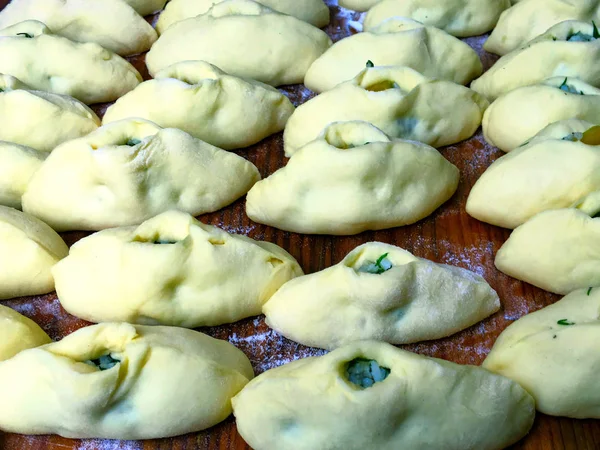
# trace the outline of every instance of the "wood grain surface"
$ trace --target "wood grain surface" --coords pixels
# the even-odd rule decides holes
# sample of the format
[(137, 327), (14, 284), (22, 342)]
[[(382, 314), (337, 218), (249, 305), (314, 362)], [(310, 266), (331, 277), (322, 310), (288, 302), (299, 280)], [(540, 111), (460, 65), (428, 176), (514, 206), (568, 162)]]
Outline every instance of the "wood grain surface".
[[(499, 333), (517, 318), (557, 301), (559, 297), (503, 275), (494, 268), (494, 255), (509, 235), (509, 231), (479, 222), (465, 214), (465, 203), (471, 188), (483, 171), (503, 153), (487, 145), (479, 132), (476, 136), (461, 144), (440, 149), (441, 153), (461, 170), (460, 186), (454, 197), (428, 218), (411, 226), (347, 237), (300, 235), (253, 223), (245, 214), (243, 199), (218, 212), (198, 217), (204, 222), (223, 227), (226, 231), (244, 234), (256, 239), (274, 242), (289, 251), (299, 262), (306, 273), (318, 271), (337, 263), (357, 245), (375, 240), (397, 245), (421, 257), (470, 269), (482, 275), (498, 293), (502, 301), (502, 309), (490, 318), (449, 338), (402, 347), (412, 351), (464, 364), (481, 364)], [(53, 450), (57, 449), (100, 450), (185, 450), (250, 449), (236, 431), (235, 421), (231, 418), (207, 431), (174, 438), (143, 441), (72, 440), (54, 436), (26, 436), (0, 433), (0, 450)], [(319, 350), (308, 348), (285, 339), (270, 330), (259, 316), (230, 325), (200, 330), (216, 338), (228, 340), (245, 352), (252, 362), (257, 374), (295, 359), (323, 353)], [(576, 420), (539, 415), (529, 435), (512, 448), (528, 450), (600, 450), (600, 420)], [(88, 323), (65, 313), (53, 292), (45, 296), (20, 298), (1, 302), (36, 321), (55, 341)], [(281, 132), (252, 147), (235, 152), (255, 163), (264, 178), (285, 164)], [(358, 31), (355, 22), (360, 15), (339, 8), (336, 1), (329, 1), (333, 21), (326, 29), (335, 41)], [(304, 102), (313, 95), (300, 85), (282, 89), (296, 105)], [(486, 70), (497, 58), (482, 51), (483, 37), (465, 39), (480, 53)], [(69, 246), (89, 233), (71, 232), (62, 235)], [(129, 58), (144, 76), (148, 78), (142, 56)], [(101, 115), (106, 105), (96, 105), (95, 110)], [(9, 1), (0, 0), (0, 10)]]

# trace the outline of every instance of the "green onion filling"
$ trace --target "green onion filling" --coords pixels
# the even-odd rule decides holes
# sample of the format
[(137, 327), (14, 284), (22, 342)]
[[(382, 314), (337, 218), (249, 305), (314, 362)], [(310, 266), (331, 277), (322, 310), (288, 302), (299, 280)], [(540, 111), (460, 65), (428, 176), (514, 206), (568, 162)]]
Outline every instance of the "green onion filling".
[(375, 361), (362, 358), (356, 358), (348, 363), (346, 370), (347, 379), (352, 383), (363, 388), (367, 388), (371, 387), (376, 383), (381, 382), (387, 378), (391, 371), (389, 368), (382, 367)]
[(125, 145), (129, 146), (133, 146), (137, 145), (141, 143), (141, 139), (131, 138), (126, 141)]
[(560, 90), (570, 93), (580, 95), (585, 95), (583, 92), (578, 90), (572, 86), (568, 84), (567, 85), (568, 78), (565, 78), (563, 82), (559, 87)]
[(100, 357), (96, 359), (85, 361), (86, 364), (91, 365), (97, 368), (101, 371), (107, 370), (112, 368), (121, 361), (116, 359), (111, 356), (112, 355), (107, 354)]
[(33, 35), (32, 35), (28, 33), (17, 33), (17, 36), (23, 36), (27, 38), (33, 38)]
[(389, 253), (385, 253), (378, 258), (375, 262), (370, 261), (366, 261), (358, 270), (358, 272), (361, 272), (373, 274), (381, 274), (391, 269), (393, 266), (391, 262), (387, 257)]
[(374, 63), (370, 60), (369, 59), (366, 63), (366, 67), (368, 68), (372, 68), (374, 67)]

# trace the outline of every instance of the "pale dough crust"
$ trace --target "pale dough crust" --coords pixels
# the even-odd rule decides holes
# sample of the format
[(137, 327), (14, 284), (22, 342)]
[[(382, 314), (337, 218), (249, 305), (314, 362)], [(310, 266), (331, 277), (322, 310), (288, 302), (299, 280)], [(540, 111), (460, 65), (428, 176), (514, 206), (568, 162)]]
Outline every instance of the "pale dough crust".
[(430, 79), (407, 67), (391, 66), (383, 67), (365, 68), (353, 79), (315, 97), (298, 107), (287, 123), (284, 133), (284, 149), (288, 156), (317, 137), (328, 124), (338, 121), (362, 120), (371, 123), (392, 137), (419, 141), (437, 147), (453, 144), (471, 137), (480, 125), (485, 110), (489, 104), (487, 100), (477, 93), (463, 86), (447, 81)]
[[(535, 412), (533, 398), (515, 382), (475, 366), (460, 365), (411, 353), (381, 342), (365, 341), (343, 347), (323, 356), (302, 359), (268, 371), (255, 378), (233, 400), (237, 429), (245, 440), (256, 450), (313, 450), (326, 448), (330, 450), (397, 449), (462, 450), (466, 449), (493, 450), (507, 447), (524, 436), (532, 425)], [(390, 370), (389, 377), (364, 390), (349, 381), (345, 373), (348, 363), (357, 358), (373, 360)]]
[[(497, 294), (482, 277), (462, 268), (439, 264), (417, 257), (398, 247), (378, 242), (370, 242), (355, 248), (339, 263), (322, 271), (294, 279), (285, 284), (263, 307), (267, 324), (289, 339), (307, 346), (331, 349), (356, 341), (374, 339), (396, 344), (406, 344), (445, 337), (469, 327), (499, 310), (500, 302)], [(381, 274), (360, 271), (364, 265), (378, 260), (382, 255), (393, 265)]]
[(0, 73), (14, 76), (33, 89), (71, 96), (87, 104), (113, 101), (134, 88), (142, 81), (141, 75), (128, 61), (94, 43), (78, 43), (52, 34), (43, 23), (35, 21), (25, 21), (0, 31)]
[[(247, 356), (227, 342), (215, 339), (198, 332), (181, 328), (136, 326), (123, 323), (107, 323), (83, 328), (65, 337), (61, 341), (38, 348), (23, 351), (11, 359), (0, 363), (0, 428), (8, 432), (24, 434), (56, 434), (71, 438), (147, 439), (173, 436), (203, 430), (223, 421), (231, 412), (231, 398), (242, 389), (253, 376), (253, 371)], [(89, 362), (105, 356), (115, 359), (117, 364), (103, 371)]]
[(28, 147), (15, 144), (11, 142), (0, 141), (0, 205), (11, 207), (17, 209), (21, 209), (21, 198), (25, 191), (27, 186), (33, 175), (41, 166), (47, 154)]
[(320, 92), (330, 90), (339, 84), (355, 77), (370, 60), (375, 66), (406, 66), (416, 70), (426, 76), (453, 81), (459, 84), (466, 84), (483, 73), (482, 64), (476, 52), (467, 44), (441, 30), (406, 18), (393, 18), (369, 31), (362, 32), (338, 41), (312, 64), (305, 75), (304, 83), (311, 91)]
[(171, 208), (197, 215), (218, 210), (245, 194), (260, 177), (258, 170), (252, 163), (234, 154), (222, 150), (176, 129), (162, 129), (153, 123), (139, 119), (129, 119), (108, 124), (84, 137), (64, 143), (53, 151), (31, 181), (23, 197), (23, 210), (46, 220), (55, 230), (97, 230), (119, 226), (135, 225)]
[(522, 317), (512, 324), (500, 335), (483, 364), (484, 368), (515, 380), (534, 397), (537, 409), (544, 414), (582, 419), (587, 418), (600, 419), (600, 391), (598, 387), (598, 374), (600, 370), (600, 322), (598, 314), (600, 310), (600, 287), (580, 289), (571, 293), (556, 303)]
[(308, 144), (293, 155), (287, 165), (253, 187), (247, 195), (246, 213), (254, 221), (289, 231), (304, 233), (347, 235), (411, 224), (429, 215), (452, 196), (458, 185), (460, 171), (433, 148), (416, 142), (393, 139), (367, 122), (332, 123), (315, 141)]
[(150, 219), (138, 227), (114, 228), (94, 234), (77, 242), (71, 249), (70, 255), (53, 269), (58, 297), (62, 305), (69, 313), (92, 322), (119, 321), (152, 325), (157, 324), (189, 327), (212, 326), (235, 322), (244, 318), (260, 314), (262, 305), (287, 281), (302, 274), (301, 268), (292, 256), (274, 244), (253, 240), (241, 235), (230, 234), (218, 228), (203, 224), (183, 212), (170, 211)]
[(0, 30), (27, 20), (33, 20), (45, 23), (53, 33), (81, 43), (92, 42), (97, 44), (110, 51), (123, 56), (127, 56), (148, 51), (157, 38), (157, 34), (150, 24), (146, 21), (122, 0), (12, 0), (5, 8), (0, 11)]
[(227, 150), (250, 146), (270, 135), (283, 130), (288, 119), (294, 111), (294, 107), (287, 97), (271, 86), (248, 79), (244, 79), (226, 74), (218, 68), (202, 61), (185, 61), (170, 66), (157, 73), (154, 80), (144, 82), (121, 98), (106, 111), (103, 120), (104, 124), (127, 118), (136, 117), (149, 120), (163, 127), (178, 128), (211, 144)]
[(11, 358), (20, 352), (27, 349), (37, 347), (52, 342), (48, 335), (32, 320), (20, 314), (16, 311), (6, 306), (0, 305), (0, 362)]
[(69, 249), (60, 236), (46, 224), (33, 216), (5, 206), (0, 206), (0, 299), (6, 299), (23, 296), (44, 294), (54, 290), (54, 282), (50, 269), (61, 259), (67, 256)]
[(164, 68), (178, 62), (190, 60), (202, 60), (210, 63), (232, 75), (253, 79), (273, 86), (302, 83), (309, 66), (331, 45), (331, 40), (325, 32), (294, 17), (282, 14), (250, 0), (229, 0), (215, 5), (205, 14), (185, 20), (175, 24), (163, 33), (146, 56), (146, 63), (151, 75), (155, 75)]

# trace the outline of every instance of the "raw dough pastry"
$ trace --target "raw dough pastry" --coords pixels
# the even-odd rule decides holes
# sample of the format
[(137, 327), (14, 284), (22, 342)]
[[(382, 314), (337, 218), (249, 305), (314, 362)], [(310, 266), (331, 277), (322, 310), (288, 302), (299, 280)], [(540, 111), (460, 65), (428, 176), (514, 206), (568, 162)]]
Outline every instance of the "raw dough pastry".
[(153, 76), (166, 67), (175, 63), (188, 60), (203, 60), (217, 66), (229, 74), (259, 81), (275, 86), (302, 83), (309, 66), (331, 45), (331, 41), (325, 32), (294, 17), (278, 13), (251, 0), (229, 0), (215, 5), (205, 14), (179, 22), (164, 32), (146, 56), (146, 65)]
[[(600, 60), (600, 40), (593, 37), (593, 24), (575, 21), (565, 21), (552, 27), (548, 31), (522, 47), (502, 57), (485, 73), (471, 84), (471, 88), (484, 95), (491, 101), (504, 94), (519, 87), (535, 84), (547, 78), (557, 76), (562, 77), (577, 78), (594, 86), (600, 86), (600, 65), (596, 62)], [(575, 37), (578, 33), (593, 40), (582, 41)]]
[(335, 121), (362, 120), (371, 123), (393, 137), (415, 140), (437, 147), (453, 144), (471, 137), (479, 127), (485, 110), (489, 104), (485, 98), (466, 87), (447, 81), (429, 79), (408, 67), (385, 67), (365, 68), (354, 79), (339, 85), (299, 106), (289, 120), (284, 133), (284, 146), (286, 155), (291, 155), (298, 149), (317, 137), (324, 127)]
[(534, 397), (537, 409), (545, 414), (583, 419), (588, 418), (600, 418), (600, 389), (598, 389), (598, 373), (600, 369), (600, 322), (598, 314), (600, 310), (600, 288), (585, 288), (571, 293), (556, 303), (536, 312), (526, 315), (510, 325), (498, 338), (494, 346), (483, 364), (485, 368), (514, 380), (522, 386)]
[[(497, 253), (495, 262), (497, 269), (508, 275), (554, 293), (565, 294), (589, 286), (600, 286), (600, 218), (594, 219), (584, 212), (577, 209), (559, 209), (542, 212), (514, 230), (510, 237)], [(596, 206), (600, 203), (596, 194)]]
[(128, 4), (139, 14), (143, 16), (149, 15), (159, 11), (163, 9), (168, 0), (123, 0)]
[(363, 12), (368, 10), (381, 0), (339, 0), (339, 6), (357, 11)]
[(302, 275), (302, 270), (293, 257), (275, 244), (251, 240), (245, 236), (230, 234), (218, 228), (203, 224), (185, 213), (170, 210), (136, 227), (107, 229), (79, 241), (71, 248), (69, 256), (53, 269), (58, 296), (62, 305), (69, 313), (92, 322), (119, 321), (152, 325), (158, 324), (189, 327), (212, 326), (235, 322), (244, 318), (261, 314), (261, 307), (282, 285), (292, 278)]
[(458, 185), (460, 171), (433, 148), (416, 142), (392, 139), (370, 124), (362, 122), (331, 123), (318, 138), (293, 155), (287, 165), (253, 187), (247, 195), (246, 214), (254, 221), (289, 231), (304, 233), (347, 235), (411, 224), (429, 215), (452, 196)]
[(30, 295), (44, 294), (54, 290), (54, 282), (51, 272), (51, 267), (68, 254), (69, 249), (60, 236), (47, 225), (36, 218), (12, 208), (0, 206), (0, 299), (5, 299)]
[(12, 76), (0, 74), (0, 130), (0, 140), (8, 141), (30, 147), (43, 152), (49, 152), (62, 142), (83, 136), (98, 128), (101, 124), (100, 120), (92, 110), (82, 103), (71, 97), (40, 91), (31, 90)]
[(72, 96), (87, 104), (113, 101), (134, 88), (142, 81), (142, 77), (136, 69), (124, 59), (93, 43), (80, 44), (52, 34), (43, 23), (35, 21), (26, 21), (0, 31), (0, 73), (12, 75), (34, 89)]
[(48, 336), (35, 322), (12, 309), (8, 307), (0, 305), (0, 362), (11, 358), (15, 355), (24, 350), (40, 346), (52, 342)]
[(15, 144), (10, 142), (0, 141), (0, 204), (21, 210), (21, 198), (30, 180), (35, 172), (39, 169), (47, 154), (28, 147)]
[(147, 51), (156, 40), (157, 36), (156, 32), (149, 23), (122, 0), (12, 0), (0, 13), (0, 29), (14, 25), (27, 20), (33, 20), (45, 23), (53, 33), (77, 42), (93, 42), (116, 54), (127, 56)]
[(247, 356), (227, 342), (215, 339), (198, 332), (181, 328), (136, 326), (123, 323), (109, 323), (83, 328), (52, 344), (24, 351), (7, 361), (0, 363), (0, 429), (9, 432), (25, 434), (56, 434), (71, 438), (148, 439), (173, 436), (203, 430), (223, 421), (231, 412), (231, 398), (243, 388), (253, 376), (253, 371)]
[(461, 37), (476, 36), (484, 34), (493, 29), (497, 22), (502, 12), (511, 6), (510, 0), (447, 0), (443, 1), (437, 0), (383, 0), (372, 7), (366, 16), (364, 23), (365, 30), (370, 30), (389, 18), (396, 17), (408, 17), (419, 21), (425, 24), (439, 28), (454, 36)]
[(553, 77), (535, 85), (518, 88), (499, 97), (485, 112), (482, 124), (485, 140), (490, 144), (508, 152), (523, 144), (547, 126), (557, 121), (576, 118), (595, 123), (600, 123), (600, 90), (586, 83), (574, 78), (560, 77)]
[(22, 200), (24, 210), (44, 220), (57, 230), (96, 230), (113, 227), (138, 224), (164, 211), (178, 209), (195, 215), (218, 210), (245, 194), (260, 177), (258, 170), (252, 163), (236, 155), (219, 149), (176, 129), (163, 129), (150, 122), (139, 119), (131, 119), (106, 125), (85, 137), (65, 143), (55, 149), (32, 179)]
[(341, 40), (336, 43), (312, 64), (308, 70), (304, 82), (306, 87), (316, 92), (322, 92), (332, 89), (337, 85), (354, 77), (370, 63), (379, 66), (393, 65), (410, 67), (429, 77), (444, 79), (461, 84), (467, 84), (482, 73), (482, 64), (476, 52), (467, 44), (439, 29), (432, 27), (427, 27), (420, 23), (406, 18), (394, 18), (369, 31), (359, 33)]
[[(301, 20), (311, 24), (319, 28), (326, 26), (330, 20), (329, 9), (322, 0), (257, 0), (258, 3), (279, 12), (293, 16)], [(160, 16), (156, 25), (156, 30), (161, 34), (173, 24), (189, 18), (204, 14), (215, 4), (223, 2), (225, 0), (171, 0), (167, 5)]]
[(502, 14), (495, 28), (483, 46), (485, 50), (500, 55), (504, 55), (522, 46), (531, 40), (544, 33), (551, 27), (565, 20), (579, 20), (585, 22), (590, 22), (594, 20), (599, 24), (600, 16), (600, 0), (522, 0), (517, 6), (512, 7)]
[(267, 324), (291, 340), (312, 347), (331, 349), (356, 341), (373, 339), (398, 344), (405, 344), (442, 338), (467, 328), (499, 310), (500, 302), (497, 294), (482, 277), (465, 269), (436, 263), (417, 257), (396, 246), (375, 242), (358, 246), (338, 264), (322, 271), (292, 280), (279, 289), (263, 308)]
[(105, 124), (129, 117), (137, 117), (147, 119), (161, 126), (178, 128), (213, 145), (226, 149), (232, 149), (244, 147), (254, 144), (266, 137), (283, 129), (294, 108), (289, 99), (273, 87), (252, 80), (248, 80), (228, 75), (216, 67), (201, 61), (187, 61), (172, 65), (157, 73), (154, 80), (146, 81), (120, 99), (108, 109), (103, 119)]
[[(466, 212), (477, 219), (495, 225), (507, 228), (515, 228), (539, 213), (546, 210), (570, 207), (585, 203), (585, 198), (600, 194), (600, 147), (595, 145), (587, 145), (577, 140), (572, 133), (579, 135), (592, 127), (591, 123), (575, 120), (570, 120), (550, 125), (527, 144), (500, 158), (491, 165), (474, 185), (467, 200)], [(552, 136), (565, 127), (569, 129), (558, 136)]]
[(265, 372), (249, 383), (233, 400), (238, 431), (254, 450), (362, 450), (366, 449), (493, 450), (507, 447), (526, 435), (533, 422), (535, 411), (534, 401), (528, 393), (515, 382), (475, 366), (467, 366), (414, 354), (381, 342), (363, 341), (338, 349), (324, 356), (302, 359)]

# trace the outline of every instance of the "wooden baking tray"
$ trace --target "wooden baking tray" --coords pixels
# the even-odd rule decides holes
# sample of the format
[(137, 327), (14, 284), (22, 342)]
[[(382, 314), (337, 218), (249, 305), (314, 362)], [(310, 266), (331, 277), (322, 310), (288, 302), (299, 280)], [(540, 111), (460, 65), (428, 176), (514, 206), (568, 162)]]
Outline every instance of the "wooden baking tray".
[[(502, 301), (501, 311), (482, 322), (449, 338), (402, 347), (408, 350), (464, 364), (481, 364), (499, 333), (517, 318), (557, 301), (559, 297), (506, 276), (494, 269), (494, 255), (509, 235), (509, 231), (479, 222), (465, 214), (465, 203), (471, 187), (488, 166), (504, 153), (487, 145), (479, 132), (476, 136), (460, 144), (441, 149), (441, 153), (461, 170), (460, 186), (454, 197), (429, 217), (411, 226), (347, 237), (314, 236), (290, 233), (254, 223), (246, 217), (243, 199), (216, 213), (200, 216), (203, 222), (219, 226), (230, 232), (241, 233), (256, 239), (274, 242), (289, 251), (299, 262), (306, 274), (318, 271), (337, 263), (353, 248), (368, 241), (381, 241), (400, 246), (420, 257), (469, 269), (483, 276), (498, 293)], [(143, 441), (73, 440), (53, 436), (28, 436), (0, 433), (0, 449), (5, 450), (224, 450), (250, 449), (237, 432), (234, 421), (231, 417), (224, 422), (206, 431), (174, 438)], [(235, 324), (200, 330), (212, 336), (229, 341), (241, 349), (251, 360), (257, 374), (293, 360), (324, 353), (320, 350), (308, 348), (281, 337), (267, 327), (262, 317), (244, 320)], [(600, 420), (576, 420), (538, 415), (529, 436), (511, 448), (529, 450), (600, 450)], [(36, 321), (56, 340), (89, 323), (70, 316), (62, 308), (55, 294), (36, 297), (27, 297), (1, 302)], [(254, 162), (264, 178), (285, 164), (281, 132), (250, 148), (234, 152)], [(336, 1), (329, 1), (332, 20), (326, 31), (335, 41), (357, 32), (359, 15), (338, 7)], [(314, 95), (300, 85), (282, 89), (296, 105), (306, 101)], [(465, 39), (480, 55), (487, 70), (498, 58), (482, 50), (483, 37)], [(69, 246), (89, 233), (71, 232), (61, 234)], [(142, 55), (128, 59), (149, 79)], [(96, 105), (95, 111), (102, 115), (106, 105)], [(1, 10), (9, 0), (0, 0)]]

